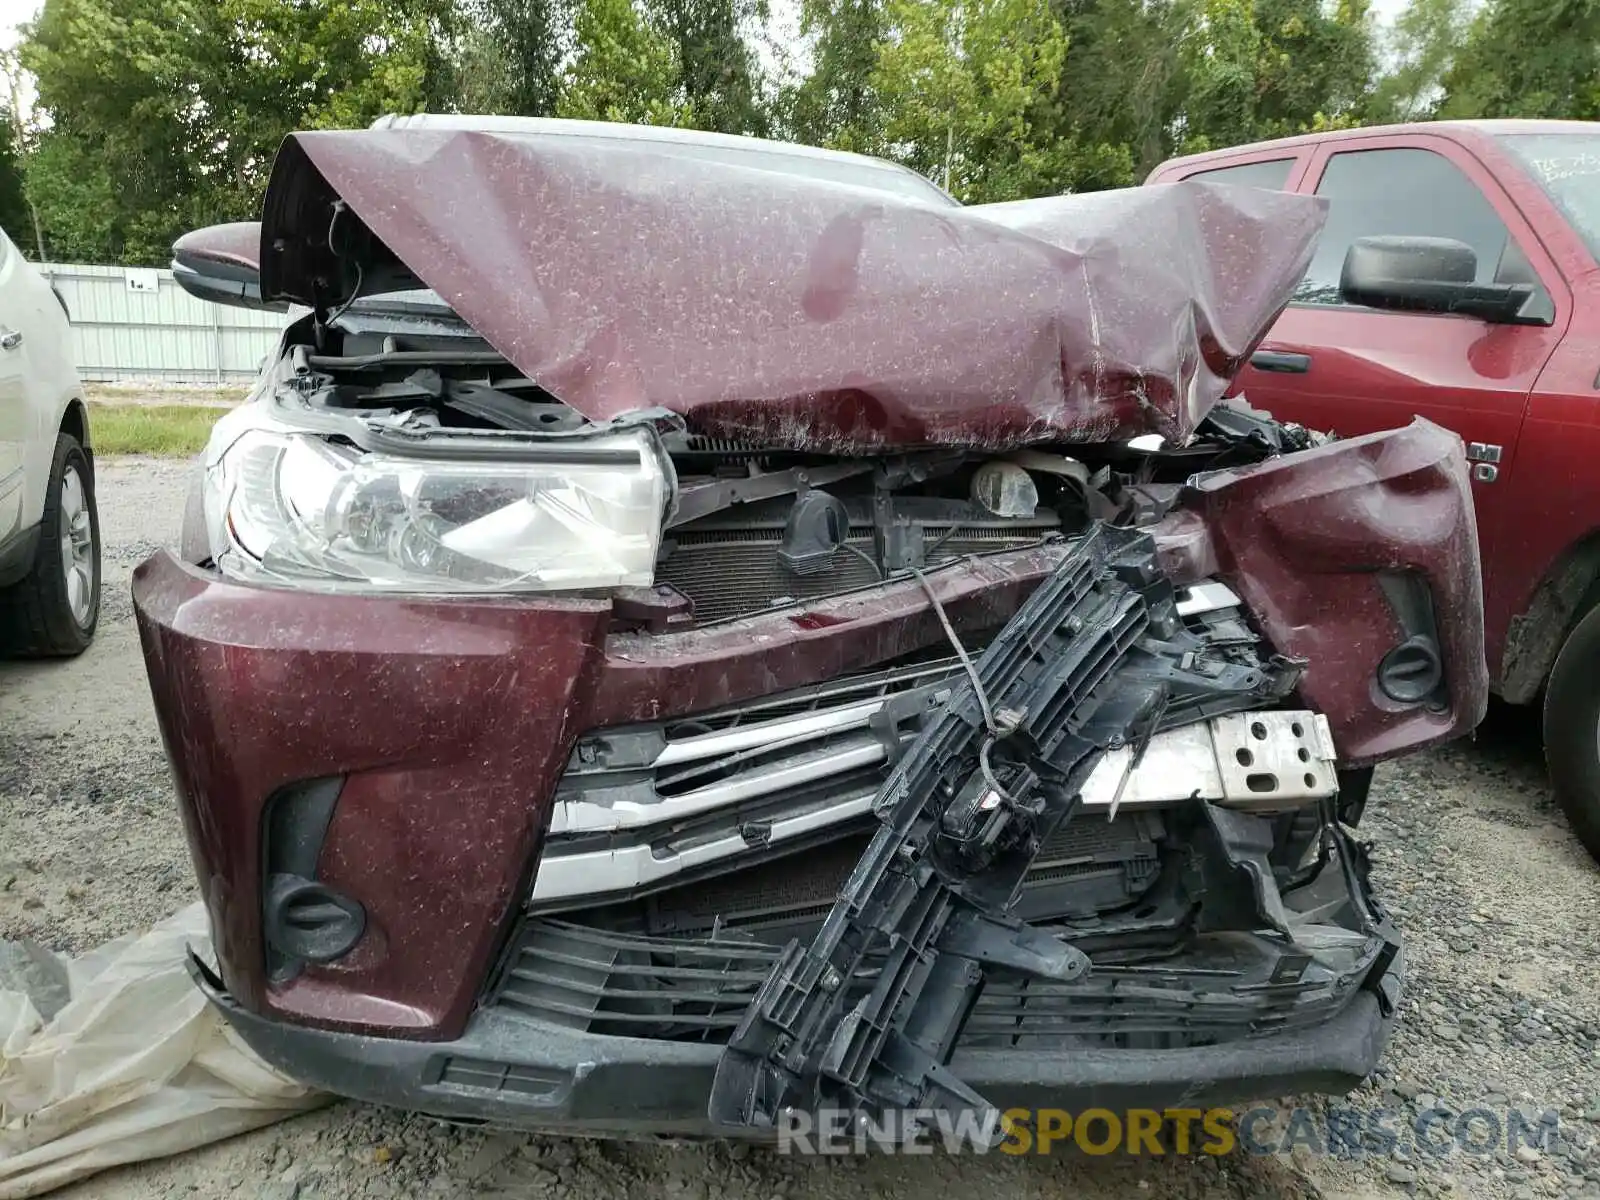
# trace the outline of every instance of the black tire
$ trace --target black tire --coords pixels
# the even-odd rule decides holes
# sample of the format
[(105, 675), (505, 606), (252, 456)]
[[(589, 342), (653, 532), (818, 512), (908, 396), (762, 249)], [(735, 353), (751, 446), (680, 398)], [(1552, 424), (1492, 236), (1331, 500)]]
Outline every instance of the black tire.
[[(101, 576), (100, 537), (92, 471), (83, 448), (74, 437), (62, 433), (57, 437), (35, 559), (27, 577), (0, 593), (0, 653), (16, 657), (65, 657), (80, 654), (92, 641), (99, 617)], [(87, 616), (80, 620), (69, 599), (62, 544), (63, 524), (63, 487), (69, 471), (75, 471), (82, 486), (92, 540), (90, 550), (91, 581)]]
[(1600, 608), (1595, 608), (1578, 623), (1559, 652), (1546, 691), (1543, 716), (1544, 743), (1550, 776), (1558, 799), (1576, 835), (1593, 857), (1600, 862)]

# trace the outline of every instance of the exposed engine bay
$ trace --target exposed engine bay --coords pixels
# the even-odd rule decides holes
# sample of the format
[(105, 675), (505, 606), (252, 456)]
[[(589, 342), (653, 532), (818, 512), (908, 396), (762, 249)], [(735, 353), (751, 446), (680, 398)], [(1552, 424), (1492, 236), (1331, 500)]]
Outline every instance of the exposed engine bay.
[[(656, 557), (653, 590), (619, 607), (652, 628), (676, 628), (713, 623), (872, 585), (891, 576), (985, 553), (1081, 534), (1095, 521), (1136, 525), (1160, 518), (1188, 476), (1311, 446), (1323, 438), (1233, 404), (1214, 409), (1188, 446), (1165, 447), (1158, 436), (1122, 444), (1027, 447), (1000, 454), (939, 448), (874, 457), (845, 457), (696, 435), (670, 414), (662, 414), (657, 431), (676, 478), (675, 498)], [(344, 315), (333, 329), (302, 322), (303, 335), (340, 348), (336, 355), (296, 344), (288, 358), (288, 395), (308, 413), (356, 417), (371, 427), (409, 438), (488, 431), (580, 438), (595, 427), (513, 368), (456, 320), (436, 316), (436, 334), (422, 333), (404, 302), (391, 300)]]

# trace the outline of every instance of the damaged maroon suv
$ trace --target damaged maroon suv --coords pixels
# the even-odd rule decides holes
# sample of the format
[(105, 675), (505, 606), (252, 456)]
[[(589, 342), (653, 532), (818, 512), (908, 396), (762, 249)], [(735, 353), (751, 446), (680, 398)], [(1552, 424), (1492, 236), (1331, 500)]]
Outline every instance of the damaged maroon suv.
[(965, 209), (918, 176), (874, 159), (715, 135), (553, 121), (417, 118), (288, 138), (277, 159), (260, 224), (204, 230), (179, 242), (174, 269), (191, 291), (225, 303), (302, 306), (248, 403), (219, 422), (196, 483), (181, 555), (157, 553), (133, 585), (148, 671), (211, 926), (215, 960), (193, 959), (195, 979), (253, 1049), (297, 1080), (453, 1119), (604, 1134), (761, 1135), (794, 1113), (994, 1112), (1010, 1106), (1211, 1103), (1351, 1086), (1374, 1066), (1394, 1018), (1404, 955), (1353, 837), (1374, 763), (1469, 731), (1487, 697), (1477, 552), (1462, 444), (1431, 424), (1335, 442), (1218, 400), (1303, 273), (1324, 217), (1317, 198), (1196, 183)]

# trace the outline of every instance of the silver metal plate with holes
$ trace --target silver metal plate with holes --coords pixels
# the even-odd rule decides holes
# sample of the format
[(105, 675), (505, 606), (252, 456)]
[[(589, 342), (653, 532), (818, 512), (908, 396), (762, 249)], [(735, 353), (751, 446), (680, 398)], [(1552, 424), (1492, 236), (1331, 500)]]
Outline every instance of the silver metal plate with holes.
[(1162, 805), (1196, 796), (1225, 806), (1255, 811), (1277, 811), (1336, 794), (1335, 754), (1329, 724), (1322, 714), (1296, 710), (1255, 712), (1226, 716), (1158, 734), (1152, 739), (1139, 766), (1130, 775), (1131, 747), (1108, 753), (1091, 775), (1082, 793), (1085, 809)]
[(1473, 465), (1473, 477), (1475, 481), (1487, 483), (1495, 482), (1498, 477), (1498, 468), (1492, 464), (1479, 462)]
[(1500, 463), (1503, 450), (1502, 445), (1473, 442), (1468, 444), (1466, 454), (1469, 461), (1488, 463)]

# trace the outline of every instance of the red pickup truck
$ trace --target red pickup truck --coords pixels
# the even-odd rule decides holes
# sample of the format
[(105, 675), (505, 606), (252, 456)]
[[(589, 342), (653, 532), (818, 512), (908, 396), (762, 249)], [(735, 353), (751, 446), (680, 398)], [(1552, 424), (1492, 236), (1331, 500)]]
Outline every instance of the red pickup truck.
[(1515, 704), (1542, 703), (1545, 745), (1552, 781), (1579, 838), (1600, 859), (1600, 339), (1600, 122), (1482, 121), (1402, 125), (1306, 135), (1170, 160), (1153, 171), (1147, 183), (1199, 179), (1310, 193), (1329, 199), (1329, 218), (1313, 262), (1289, 304), (1239, 377), (1237, 389), (1278, 418), (1351, 435), (1404, 425), (1415, 413), (1460, 433), (1471, 458), (1482, 561), (1488, 664), (1496, 693)]

